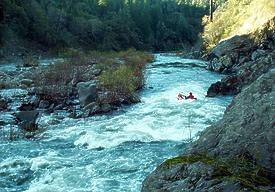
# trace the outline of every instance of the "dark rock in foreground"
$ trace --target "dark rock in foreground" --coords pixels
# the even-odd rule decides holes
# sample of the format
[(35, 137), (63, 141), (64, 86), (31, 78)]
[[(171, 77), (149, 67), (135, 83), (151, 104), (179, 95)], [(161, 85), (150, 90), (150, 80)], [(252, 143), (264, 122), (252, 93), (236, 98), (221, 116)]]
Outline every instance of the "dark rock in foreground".
[(258, 191), (275, 191), (275, 147), (274, 143), (275, 139), (275, 89), (275, 68), (259, 78), (235, 97), (232, 103), (227, 109), (223, 119), (216, 124), (206, 129), (203, 133), (200, 138), (192, 147), (186, 155), (168, 160), (156, 169), (143, 183), (142, 191), (146, 192), (159, 191), (172, 191), (176, 192), (183, 191)]

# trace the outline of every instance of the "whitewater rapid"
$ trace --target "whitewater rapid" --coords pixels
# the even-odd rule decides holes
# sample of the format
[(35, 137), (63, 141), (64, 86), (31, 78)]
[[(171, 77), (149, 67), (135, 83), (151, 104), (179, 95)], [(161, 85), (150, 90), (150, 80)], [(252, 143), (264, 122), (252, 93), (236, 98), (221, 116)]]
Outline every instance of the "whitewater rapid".
[[(140, 191), (142, 181), (158, 164), (171, 157), (183, 153), (189, 140), (196, 139), (199, 133), (207, 127), (221, 118), (226, 107), (231, 102), (231, 97), (205, 98), (206, 92), (209, 85), (222, 78), (222, 76), (205, 70), (205, 63), (201, 61), (184, 59), (172, 55), (156, 54), (156, 61), (148, 65), (146, 71), (146, 84), (144, 90), (140, 92), (142, 102), (131, 106), (125, 106), (118, 110), (108, 114), (79, 119), (61, 118), (63, 112), (42, 116), (39, 120), (39, 124), (47, 129), (39, 139), (33, 141), (25, 140), (17, 140), (12, 142), (0, 141), (0, 191), (7, 192), (17, 191), (36, 192), (68, 191), (77, 192), (103, 192)], [(193, 102), (176, 100), (177, 95), (180, 91), (187, 94), (191, 91), (199, 99)]]

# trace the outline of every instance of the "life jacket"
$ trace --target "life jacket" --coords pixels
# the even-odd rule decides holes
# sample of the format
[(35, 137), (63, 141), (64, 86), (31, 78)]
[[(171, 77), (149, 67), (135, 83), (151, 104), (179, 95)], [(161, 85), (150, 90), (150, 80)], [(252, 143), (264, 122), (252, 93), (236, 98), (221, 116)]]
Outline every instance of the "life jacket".
[(194, 95), (190, 94), (189, 94), (188, 98), (190, 99), (194, 99), (195, 98)]

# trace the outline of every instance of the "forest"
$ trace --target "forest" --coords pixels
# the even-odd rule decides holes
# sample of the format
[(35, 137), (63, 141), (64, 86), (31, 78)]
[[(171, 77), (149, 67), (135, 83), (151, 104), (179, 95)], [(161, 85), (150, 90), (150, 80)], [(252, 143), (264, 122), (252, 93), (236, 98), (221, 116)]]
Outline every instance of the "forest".
[[(145, 50), (162, 51), (183, 49), (191, 46), (195, 44), (203, 28), (201, 24), (202, 17), (208, 13), (209, 4), (208, 0), (2, 0), (0, 6), (0, 19), (1, 47), (7, 44), (12, 40), (17, 39), (24, 47), (28, 41), (39, 45), (46, 49), (59, 50), (65, 48), (79, 48), (93, 50), (111, 50), (118, 51), (133, 48), (140, 50)], [(215, 1), (217, 5), (225, 0)]]

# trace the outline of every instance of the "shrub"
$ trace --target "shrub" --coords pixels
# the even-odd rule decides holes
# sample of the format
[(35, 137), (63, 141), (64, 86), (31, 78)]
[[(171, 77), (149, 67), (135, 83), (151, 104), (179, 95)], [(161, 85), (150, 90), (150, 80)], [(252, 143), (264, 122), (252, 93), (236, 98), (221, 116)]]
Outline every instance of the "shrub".
[(141, 88), (144, 84), (144, 70), (146, 62), (152, 62), (154, 59), (153, 55), (146, 53), (137, 51), (133, 49), (129, 50), (117, 53), (112, 53), (113, 59), (108, 61), (108, 63), (102, 64), (101, 63), (101, 67), (105, 70), (102, 74), (99, 79), (103, 87), (115, 94), (114, 98), (115, 97), (124, 97), (128, 98), (134, 95), (135, 91)]
[(77, 82), (84, 81), (88, 81), (99, 77), (100, 82), (104, 89), (106, 89), (113, 93), (114, 98), (124, 97), (129, 97), (134, 94), (135, 90), (140, 89), (144, 83), (144, 67), (146, 62), (151, 62), (154, 57), (150, 54), (141, 52), (131, 49), (131, 50), (120, 52), (99, 52), (95, 51), (86, 53), (80, 52), (71, 57), (64, 60), (64, 62), (58, 63), (49, 66), (45, 69), (37, 69), (33, 78), (37, 88), (37, 93), (41, 95), (45, 95), (52, 99), (54, 98), (59, 99), (70, 97), (73, 93), (72, 91)]
[(120, 66), (116, 69), (115, 70), (109, 69), (103, 72), (103, 73), (100, 77), (100, 81), (105, 88), (109, 90), (113, 93), (115, 93), (119, 96), (128, 97), (132, 95), (135, 91), (135, 86), (134, 71), (132, 67), (124, 65), (123, 65), (121, 66)]
[(70, 81), (72, 80), (74, 71), (72, 67), (65, 61), (61, 63), (57, 63), (54, 65), (48, 66), (48, 68), (43, 70), (44, 69), (37, 70), (33, 77), (36, 87), (36, 92), (40, 95), (47, 95), (52, 98), (65, 98), (69, 96), (72, 90), (72, 85), (70, 85)]

